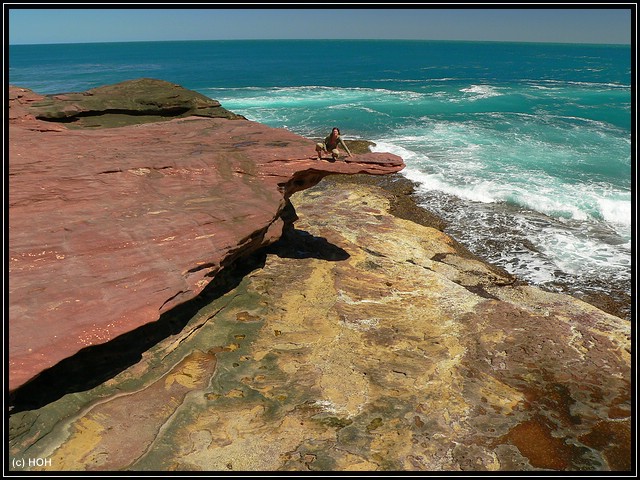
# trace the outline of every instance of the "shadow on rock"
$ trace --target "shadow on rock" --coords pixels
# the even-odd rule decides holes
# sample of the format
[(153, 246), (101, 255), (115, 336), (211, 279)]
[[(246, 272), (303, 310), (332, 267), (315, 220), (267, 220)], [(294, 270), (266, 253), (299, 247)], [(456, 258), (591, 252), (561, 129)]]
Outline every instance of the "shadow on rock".
[(314, 258), (330, 261), (342, 261), (348, 259), (350, 256), (345, 250), (329, 242), (324, 238), (314, 236), (305, 231), (293, 228), (288, 230), (283, 234), (282, 238), (267, 248), (267, 253), (274, 254), (282, 258), (291, 258), (295, 259)]
[(170, 336), (179, 333), (199, 310), (209, 303), (231, 291), (239, 285), (244, 277), (253, 271), (264, 267), (268, 253), (284, 258), (315, 258), (331, 261), (346, 260), (349, 256), (347, 252), (324, 239), (299, 230), (288, 228), (282, 238), (273, 244), (260, 250), (249, 256), (241, 258), (218, 272), (209, 284), (197, 297), (161, 315), (157, 321), (145, 325), (103, 344), (85, 348), (48, 369), (26, 384), (10, 393), (8, 401), (10, 415), (29, 410), (36, 410), (63, 397), (67, 394), (90, 390), (112, 378), (141, 360), (143, 353)]
[(237, 287), (245, 276), (255, 270), (263, 267), (266, 257), (265, 252), (259, 252), (251, 256), (237, 261), (220, 271), (197, 297), (162, 314), (158, 320), (121, 335), (106, 343), (81, 349), (77, 354), (63, 360), (54, 366), (46, 370), (28, 383), (11, 393), (9, 400), (10, 414), (39, 408), (58, 399), (67, 394), (89, 390), (99, 385), (130, 367), (142, 359), (142, 354), (153, 346), (172, 335), (179, 333), (199, 310), (207, 304)]

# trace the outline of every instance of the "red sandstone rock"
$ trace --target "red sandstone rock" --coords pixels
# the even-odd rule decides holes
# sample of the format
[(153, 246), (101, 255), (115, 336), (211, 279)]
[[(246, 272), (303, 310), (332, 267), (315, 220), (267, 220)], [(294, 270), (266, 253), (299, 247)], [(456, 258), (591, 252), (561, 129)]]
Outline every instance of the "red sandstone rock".
[(158, 319), (162, 313), (198, 295), (217, 271), (236, 258), (279, 239), (283, 224), (279, 216), (289, 194), (314, 185), (326, 175), (366, 173), (380, 175), (400, 171), (404, 166), (401, 158), (387, 153), (362, 154), (336, 162), (315, 160), (314, 142), (289, 132), (243, 119), (189, 117), (119, 128), (70, 130), (61, 124), (37, 120), (28, 106), (44, 98), (27, 90), (11, 87), (9, 103), (9, 390), (18, 388), (48, 368), (86, 347), (102, 343)]

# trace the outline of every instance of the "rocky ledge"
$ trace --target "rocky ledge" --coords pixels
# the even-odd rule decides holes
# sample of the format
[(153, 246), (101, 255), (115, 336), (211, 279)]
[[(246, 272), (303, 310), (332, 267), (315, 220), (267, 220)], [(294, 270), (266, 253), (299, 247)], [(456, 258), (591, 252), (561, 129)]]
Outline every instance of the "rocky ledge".
[[(20, 399), (31, 408), (11, 415), (9, 457), (41, 459), (31, 471), (215, 471), (220, 472), (307, 471), (587, 472), (625, 471), (631, 469), (630, 323), (573, 298), (527, 286), (468, 255), (440, 230), (390, 215), (394, 199), (377, 186), (333, 184), (330, 179), (290, 197), (299, 219), (280, 241), (236, 262), (216, 276), (198, 299), (152, 326), (46, 374)], [(122, 367), (118, 375), (106, 375), (116, 365)]]
[(336, 162), (316, 160), (313, 140), (247, 120), (222, 108), (219, 103), (173, 84), (151, 79), (142, 79), (80, 93), (43, 96), (15, 86), (9, 89), (9, 316), (9, 389), (16, 389), (50, 367), (85, 348), (101, 344), (156, 320), (165, 312), (198, 295), (218, 271), (238, 258), (279, 239), (284, 223), (282, 217), (292, 193), (316, 185), (325, 175), (366, 173), (378, 175), (396, 172), (405, 167), (401, 158), (387, 153), (367, 153)]
[[(238, 120), (207, 119), (208, 130), (178, 128), (184, 123), (200, 125), (193, 117), (132, 128), (156, 133), (135, 149), (130, 143), (127, 156), (109, 157), (124, 168), (94, 178), (89, 187), (102, 188), (101, 182), (117, 182), (132, 193), (125, 203), (114, 194), (100, 203), (107, 213), (95, 221), (88, 214), (83, 221), (109, 224), (110, 215), (131, 232), (126, 242), (139, 245), (137, 263), (125, 255), (78, 267), (89, 258), (89, 251), (69, 265), (65, 278), (74, 299), (100, 301), (103, 317), (138, 304), (140, 296), (158, 298), (142, 281), (126, 283), (129, 296), (89, 296), (101, 286), (106, 292), (135, 262), (141, 279), (168, 290), (181, 257), (213, 256), (213, 243), (196, 243), (204, 224), (230, 223), (209, 199), (217, 190), (189, 197), (182, 183), (199, 192), (221, 171), (244, 179), (235, 193), (251, 204), (249, 181), (272, 187), (252, 190), (280, 207), (276, 234), (260, 233), (252, 248), (230, 250), (223, 268), (204, 264), (201, 294), (163, 312), (159, 319), (67, 358), (16, 391), (9, 421), (8, 468), (13, 471), (361, 471), (466, 471), (593, 472), (632, 470), (630, 323), (577, 299), (521, 284), (505, 273), (473, 257), (438, 228), (438, 221), (425, 215), (413, 221), (393, 215), (402, 201), (375, 185), (335, 183), (332, 176), (305, 190), (309, 170), (319, 177), (336, 168), (381, 172), (379, 164), (401, 166), (390, 156), (357, 156), (358, 163), (316, 163), (305, 157), (310, 141)], [(278, 165), (304, 165), (303, 172), (273, 179), (260, 173), (245, 179), (247, 165), (267, 164), (268, 152), (279, 152)], [(161, 208), (144, 203), (156, 181), (165, 186), (162, 208), (176, 213), (161, 223), (174, 238), (145, 233)], [(181, 151), (180, 166), (152, 171), (153, 159), (168, 149)], [(251, 124), (246, 137), (220, 137), (208, 148), (202, 144), (219, 129), (239, 128)], [(112, 229), (95, 252), (119, 254), (121, 235)], [(242, 144), (261, 138), (256, 131), (283, 138), (287, 145)], [(42, 219), (31, 228), (45, 239), (55, 223)], [(84, 311), (78, 307), (66, 318), (55, 317), (60, 332)], [(33, 273), (53, 258), (27, 255)], [(222, 145), (215, 168), (201, 158)], [(82, 218), (84, 202), (62, 204)], [(70, 185), (82, 185), (82, 174), (68, 177)], [(171, 244), (156, 254), (156, 238)], [(186, 170), (179, 179), (166, 178), (178, 168)], [(190, 143), (194, 157), (185, 154), (181, 142)], [(82, 236), (62, 246), (83, 246)], [(275, 218), (274, 209), (252, 219)], [(56, 309), (41, 308), (45, 322)], [(69, 233), (84, 232), (78, 219)], [(94, 268), (98, 270), (92, 283), (83, 283)], [(130, 306), (111, 305), (112, 300), (132, 302)], [(193, 174), (196, 168), (207, 168), (207, 176)], [(141, 167), (151, 170), (143, 175), (129, 170)], [(32, 302), (47, 300), (44, 289)], [(398, 175), (375, 178), (401, 182)], [(57, 155), (73, 156), (60, 146)], [(29, 341), (37, 344), (38, 336), (31, 332)], [(210, 223), (198, 221), (207, 212)]]

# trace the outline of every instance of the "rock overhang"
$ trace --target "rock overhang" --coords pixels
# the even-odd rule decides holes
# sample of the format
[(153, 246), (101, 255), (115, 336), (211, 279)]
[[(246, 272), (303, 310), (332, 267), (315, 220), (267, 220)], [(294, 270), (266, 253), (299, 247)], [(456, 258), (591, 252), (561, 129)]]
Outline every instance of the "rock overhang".
[[(284, 129), (271, 128), (225, 110), (219, 103), (168, 82), (142, 79), (80, 93), (43, 96), (13, 85), (9, 91), (9, 390), (14, 390), (36, 377), (39, 373), (83, 349), (105, 343), (140, 326), (156, 321), (162, 313), (197, 296), (212, 278), (226, 264), (280, 238), (284, 224), (280, 216), (291, 194), (314, 185), (327, 175), (365, 173), (382, 176), (404, 169), (402, 158), (389, 153), (364, 153), (336, 162), (315, 159), (314, 142)], [(131, 123), (120, 126), (81, 123), (85, 119), (114, 114), (132, 116)]]

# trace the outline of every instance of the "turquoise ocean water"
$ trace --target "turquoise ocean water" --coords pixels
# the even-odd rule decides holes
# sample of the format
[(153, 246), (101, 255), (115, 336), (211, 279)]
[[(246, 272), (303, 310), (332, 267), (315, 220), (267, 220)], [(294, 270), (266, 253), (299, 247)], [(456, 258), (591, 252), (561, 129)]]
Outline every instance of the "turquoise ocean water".
[(376, 143), (375, 149), (400, 154), (408, 166), (402, 174), (417, 182), (419, 202), (451, 223), (446, 231), (481, 256), (529, 282), (553, 290), (580, 293), (631, 294), (632, 186), (632, 83), (631, 50), (630, 46), (471, 42), (391, 41), (216, 41), (35, 45), (9, 47), (9, 82), (45, 94), (79, 91), (143, 76), (171, 81), (220, 101), (224, 107), (254, 120), (313, 138), (323, 137), (336, 125), (347, 139), (367, 139)]

